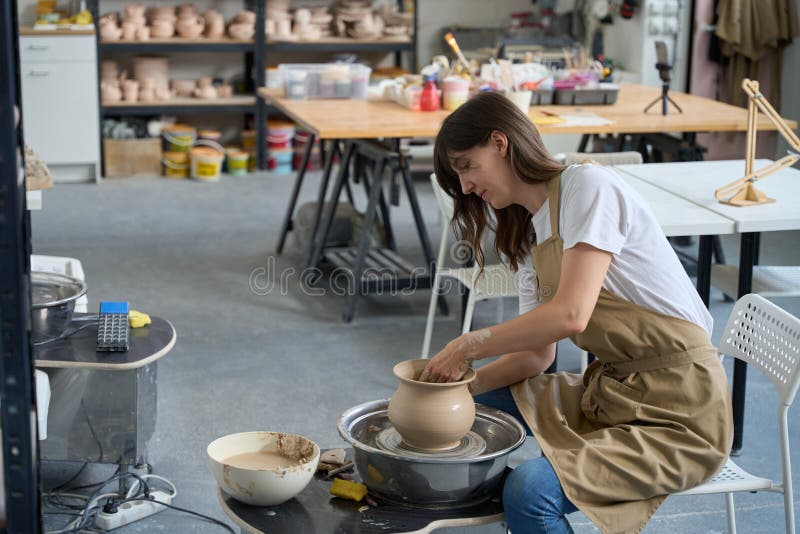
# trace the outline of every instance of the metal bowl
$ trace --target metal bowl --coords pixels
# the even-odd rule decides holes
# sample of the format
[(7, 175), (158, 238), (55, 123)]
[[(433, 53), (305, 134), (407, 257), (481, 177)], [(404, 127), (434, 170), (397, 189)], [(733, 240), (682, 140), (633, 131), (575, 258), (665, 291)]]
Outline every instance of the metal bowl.
[(86, 293), (87, 287), (85, 283), (78, 279), (61, 274), (46, 272), (32, 271), (31, 277), (32, 337), (34, 342), (43, 342), (58, 338), (65, 332), (71, 322), (76, 300)]
[(406, 506), (433, 509), (454, 509), (472, 506), (492, 498), (502, 482), (509, 454), (525, 442), (525, 430), (515, 418), (502, 411), (476, 404), (476, 418), (471, 431), (481, 438), (485, 445), (476, 455), (442, 454), (409, 450), (389, 450), (380, 443), (379, 436), (393, 430), (388, 418), (388, 398), (362, 404), (349, 409), (340, 416), (337, 426), (341, 437), (353, 446), (355, 465), (364, 483), (373, 495), (385, 501)]

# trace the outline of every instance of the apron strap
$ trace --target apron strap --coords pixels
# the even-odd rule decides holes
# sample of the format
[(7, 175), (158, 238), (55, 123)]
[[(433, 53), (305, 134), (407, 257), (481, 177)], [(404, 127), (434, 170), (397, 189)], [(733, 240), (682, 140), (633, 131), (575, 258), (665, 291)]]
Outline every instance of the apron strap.
[(551, 232), (551, 237), (556, 236), (560, 237), (559, 226), (559, 208), (560, 200), (559, 196), (560, 188), (560, 174), (557, 175), (548, 182), (548, 197)]
[(598, 360), (592, 363), (586, 371), (584, 381), (597, 370), (602, 369), (603, 374), (618, 378), (623, 378), (633, 373), (650, 371), (674, 367), (691, 363), (696, 363), (719, 357), (716, 349), (712, 346), (704, 346), (686, 351), (651, 358), (618, 362), (602, 362)]

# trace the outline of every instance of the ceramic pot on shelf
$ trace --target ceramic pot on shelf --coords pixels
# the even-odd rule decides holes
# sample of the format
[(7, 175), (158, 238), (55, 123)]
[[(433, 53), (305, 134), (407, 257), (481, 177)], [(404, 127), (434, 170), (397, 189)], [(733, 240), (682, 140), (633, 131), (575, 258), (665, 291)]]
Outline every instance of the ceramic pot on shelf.
[(144, 19), (145, 7), (141, 4), (126, 4), (124, 10), (125, 10), (125, 14), (128, 19)]
[(204, 13), (203, 17), (205, 21), (205, 37), (213, 39), (218, 39), (224, 36), (225, 32), (225, 18), (220, 12), (215, 9), (210, 9)]
[(205, 24), (205, 20), (202, 16), (196, 15), (191, 17), (180, 17), (176, 25), (177, 32), (181, 37), (188, 38), (198, 38), (203, 32)]
[(400, 434), (407, 445), (417, 449), (430, 451), (445, 450), (456, 447), (472, 427), (476, 414), (474, 401), (467, 385), (475, 379), (475, 372), (470, 368), (460, 382), (436, 383), (421, 382), (417, 379), (430, 360), (426, 359), (411, 359), (395, 365), (393, 372), (399, 380), (399, 384), (389, 403), (388, 416), (391, 423)]
[(175, 31), (174, 20), (167, 18), (159, 18), (152, 21), (150, 29), (150, 36), (157, 39), (169, 38), (173, 36)]
[(101, 99), (104, 104), (114, 103), (119, 102), (122, 98), (122, 92), (117, 81), (101, 81)]
[(122, 37), (123, 31), (112, 19), (108, 18), (101, 19), (100, 28), (101, 41), (117, 41)]
[(239, 40), (248, 40), (252, 38), (255, 32), (255, 29), (253, 25), (248, 23), (231, 23), (228, 29), (228, 32), (231, 38)]

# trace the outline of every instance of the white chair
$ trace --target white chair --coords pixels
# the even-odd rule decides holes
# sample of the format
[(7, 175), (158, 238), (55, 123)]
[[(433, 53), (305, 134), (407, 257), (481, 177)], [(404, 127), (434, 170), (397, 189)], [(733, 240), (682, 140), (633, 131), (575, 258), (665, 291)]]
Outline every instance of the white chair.
[[(454, 268), (445, 268), (444, 264), (448, 241), (450, 222), (454, 213), (453, 201), (439, 186), (434, 173), (430, 177), (439, 209), (443, 217), (442, 231), (436, 263), (436, 267), (428, 313), (421, 356), (428, 359), (430, 349), (437, 299), (441, 293), (440, 285), (444, 277), (455, 280), (470, 291), (466, 306), (462, 334), (470, 331), (476, 301), (518, 296), (515, 273), (503, 264), (486, 265), (482, 273), (478, 267)], [(502, 322), (502, 300), (498, 300), (498, 322)]]
[(643, 160), (642, 156), (639, 152), (633, 151), (626, 151), (624, 152), (592, 153), (576, 152), (570, 152), (559, 155), (561, 160), (567, 165), (590, 163), (607, 166), (630, 164), (642, 164)]
[(783, 493), (784, 501), (786, 532), (791, 534), (795, 532), (790, 451), (788, 432), (788, 410), (794, 399), (800, 384), (800, 320), (759, 295), (750, 294), (744, 296), (737, 301), (726, 325), (719, 347), (720, 353), (738, 358), (761, 371), (774, 385), (779, 395), (778, 428), (780, 440), (780, 456), (782, 463), (782, 481), (778, 483), (749, 474), (729, 459), (722, 470), (712, 479), (694, 488), (680, 492), (674, 495), (693, 495), (725, 493), (729, 532), (734, 534), (736, 530), (733, 493), (765, 491)]

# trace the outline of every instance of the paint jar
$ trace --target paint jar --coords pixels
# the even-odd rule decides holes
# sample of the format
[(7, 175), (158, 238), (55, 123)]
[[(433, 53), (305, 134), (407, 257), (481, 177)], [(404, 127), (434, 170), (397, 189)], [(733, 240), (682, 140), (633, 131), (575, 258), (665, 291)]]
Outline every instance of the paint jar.
[(287, 92), (286, 97), (289, 99), (306, 99), (306, 90), (305, 83), (307, 75), (307, 72), (302, 70), (291, 70), (288, 75)]
[(244, 175), (248, 173), (248, 166), (250, 154), (246, 152), (236, 149), (226, 151), (227, 165), (228, 172), (232, 175)]
[(241, 138), (242, 146), (243, 150), (249, 152), (254, 152), (256, 149), (256, 132), (253, 130), (242, 130), (241, 134)]
[(469, 94), (470, 81), (459, 77), (450, 76), (444, 79), (442, 84), (443, 98), (443, 109), (451, 111), (456, 109), (462, 104), (468, 100)]

